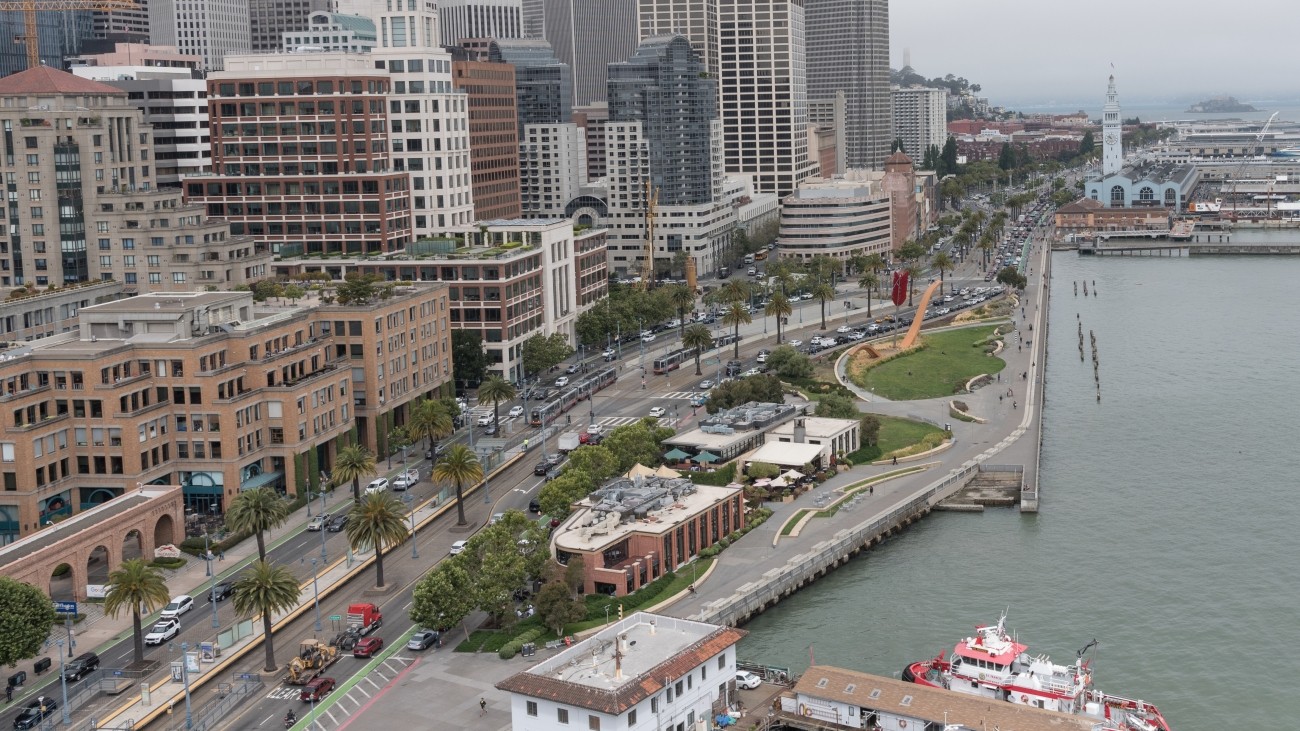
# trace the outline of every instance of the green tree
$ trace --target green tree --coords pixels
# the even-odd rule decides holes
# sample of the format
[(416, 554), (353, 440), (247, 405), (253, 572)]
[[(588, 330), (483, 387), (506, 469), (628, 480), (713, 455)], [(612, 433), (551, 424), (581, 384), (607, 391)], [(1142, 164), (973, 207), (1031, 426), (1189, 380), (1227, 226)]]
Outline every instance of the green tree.
[(819, 282), (813, 287), (812, 294), (815, 299), (819, 300), (821, 311), (821, 329), (826, 329), (826, 304), (828, 300), (834, 300), (836, 292), (834, 288), (827, 282)]
[(874, 272), (868, 270), (861, 274), (858, 280), (858, 286), (867, 291), (867, 317), (872, 318), (872, 293), (879, 288), (881, 281), (879, 275)]
[(538, 499), (542, 513), (556, 519), (562, 519), (570, 513), (572, 504), (586, 496), (594, 488), (595, 483), (591, 476), (582, 470), (567, 466), (559, 476), (545, 483), (539, 492)]
[(376, 560), (376, 588), (381, 589), (385, 586), (383, 561), (384, 551), (403, 542), (411, 535), (406, 523), (404, 507), (401, 501), (385, 491), (367, 494), (358, 505), (354, 505), (345, 529), (349, 543), (353, 550), (362, 551), (374, 548)]
[(601, 483), (619, 473), (620, 462), (617, 456), (609, 449), (602, 445), (593, 445), (589, 444), (578, 447), (570, 453), (564, 470), (578, 470), (583, 472), (596, 484)]
[[(457, 555), (438, 563), (432, 572), (418, 582), (414, 590), (410, 616), (413, 622), (421, 626), (435, 628), (443, 632), (460, 623), (475, 609), (473, 583), (465, 561)], [(469, 635), (467, 626), (465, 632), (467, 640)]]
[(765, 309), (765, 315), (776, 317), (777, 333), (777, 344), (781, 343), (785, 318), (792, 314), (792, 306), (789, 300), (785, 294), (779, 291), (773, 293), (769, 299)]
[(370, 303), (379, 296), (379, 284), (383, 279), (377, 274), (362, 274), (354, 271), (347, 274), (343, 282), (338, 285), (336, 289), (337, 302), (341, 305), (364, 305)]
[(750, 298), (751, 292), (751, 286), (747, 281), (738, 279), (731, 279), (720, 289), (719, 293), (723, 301), (733, 303), (746, 301)]
[(701, 356), (704, 351), (712, 347), (713, 337), (706, 325), (695, 323), (685, 330), (682, 337), (682, 345), (687, 348), (693, 349), (696, 369), (696, 376), (702, 375), (701, 364)]
[(480, 385), (478, 392), (479, 402), (490, 401), (493, 405), (494, 415), (494, 424), (499, 427), (499, 402), (513, 400), (517, 395), (515, 387), (510, 383), (499, 376), (494, 375)]
[(767, 365), (779, 376), (786, 378), (807, 378), (812, 375), (814, 368), (808, 356), (797, 351), (792, 346), (784, 345), (775, 348), (768, 356)]
[(941, 285), (945, 280), (945, 274), (954, 268), (955, 263), (946, 251), (940, 251), (931, 259), (931, 266), (938, 270), (940, 275)]
[(289, 514), (289, 504), (274, 490), (268, 487), (262, 487), (243, 492), (233, 501), (225, 517), (226, 526), (235, 533), (251, 533), (255, 536), (258, 549), (259, 558), (264, 561), (266, 556), (265, 533), (282, 525), (287, 521)]
[(355, 505), (361, 502), (360, 479), (369, 478), (377, 474), (375, 455), (367, 448), (359, 444), (353, 444), (342, 448), (335, 459), (333, 466), (332, 478), (337, 484), (352, 483), (353, 499)]
[(915, 261), (923, 258), (926, 254), (926, 248), (920, 243), (914, 240), (908, 240), (898, 249), (898, 256), (905, 262)]
[(574, 353), (574, 349), (569, 344), (565, 336), (560, 333), (555, 333), (549, 336), (538, 334), (531, 337), (523, 343), (521, 355), (525, 373), (533, 375), (537, 375), (562, 362)]
[(471, 388), (482, 381), (487, 376), (489, 361), (483, 345), (481, 331), (468, 329), (453, 329), (451, 336), (455, 378), (467, 388)]
[(458, 517), (457, 526), (467, 525), (464, 509), (463, 488), (466, 484), (475, 484), (483, 479), (484, 473), (483, 468), (474, 454), (468, 447), (462, 444), (456, 444), (443, 454), (433, 468), (434, 479), (454, 484), (456, 493)]
[(895, 137), (891, 144), (891, 154), (895, 152), (902, 152), (906, 154), (905, 146), (901, 137)]
[(33, 657), (41, 651), (56, 618), (50, 598), (41, 590), (34, 586), (5, 577), (0, 577), (0, 663), (13, 667), (18, 661)]
[(1095, 140), (1093, 131), (1089, 130), (1084, 133), (1077, 152), (1081, 156), (1089, 156), (1093, 154), (1095, 150)]
[(986, 269), (989, 265), (990, 257), (992, 253), (996, 248), (997, 243), (996, 238), (986, 231), (980, 238), (977, 247), (982, 254), (983, 264)]
[(950, 135), (945, 142), (940, 155), (941, 168), (938, 172), (941, 178), (946, 175), (956, 173), (958, 169), (957, 161), (958, 153), (955, 137)]
[(619, 473), (625, 473), (638, 463), (644, 465), (654, 467), (662, 462), (660, 442), (675, 433), (673, 429), (658, 427), (655, 419), (647, 417), (636, 422), (615, 428), (602, 443), (619, 461)]
[(454, 421), (446, 405), (442, 401), (432, 398), (425, 398), (417, 403), (412, 412), (407, 428), (413, 439), (427, 439), (428, 449), (433, 449), (436, 440), (452, 434), (454, 430)]
[(1006, 266), (999, 270), (996, 276), (996, 281), (1004, 285), (1018, 289), (1023, 289), (1027, 284), (1027, 278), (1019, 272), (1015, 266)]
[(1002, 171), (1010, 171), (1016, 167), (1016, 156), (1014, 151), (1009, 143), (1004, 142), (999, 153), (998, 166)]
[(564, 636), (564, 625), (585, 619), (587, 611), (585, 603), (573, 595), (568, 586), (561, 582), (556, 581), (545, 584), (534, 599), (535, 607), (545, 626), (549, 628), (558, 636)]
[(286, 567), (271, 565), (262, 559), (249, 565), (232, 586), (232, 602), (238, 615), (249, 619), (260, 614), (263, 624), (265, 660), (264, 670), (271, 673), (277, 669), (272, 632), (273, 615), (277, 612), (286, 612), (298, 607), (301, 591), (300, 583)]
[(283, 296), (291, 301), (291, 303), (296, 304), (296, 301), (304, 297), (306, 292), (302, 287), (296, 284), (290, 284), (284, 288)]
[(912, 306), (917, 283), (923, 274), (923, 270), (919, 263), (914, 261), (904, 266), (904, 271), (908, 274), (909, 306)]
[(150, 566), (142, 559), (130, 559), (122, 562), (119, 568), (109, 574), (108, 587), (103, 606), (105, 613), (115, 619), (125, 610), (131, 611), (134, 641), (134, 663), (142, 663), (144, 659), (142, 617), (166, 605), (170, 599), (170, 593), (160, 570)]
[(531, 522), (520, 511), (507, 511), (499, 522), (488, 526), (470, 539), (463, 556), (471, 576), (475, 602), (479, 609), (488, 613), (496, 626), (508, 626), (515, 621), (513, 593), (523, 586), (528, 576), (528, 568), (524, 553), (525, 545), (519, 538), (526, 530)]
[(837, 393), (829, 393), (821, 397), (816, 408), (816, 415), (820, 417), (846, 419), (858, 419), (861, 415), (852, 399)]
[(711, 391), (705, 407), (710, 414), (752, 401), (767, 403), (780, 403), (784, 400), (780, 379), (773, 375), (763, 374), (722, 384)]
[(679, 322), (679, 335), (683, 340), (684, 345), (687, 313), (694, 311), (695, 303), (695, 294), (687, 285), (673, 285), (667, 289), (667, 296), (669, 300), (676, 309)]
[(936, 145), (931, 145), (926, 148), (923, 159), (922, 166), (922, 170), (937, 170), (940, 165), (940, 148)]
[(732, 302), (730, 307), (721, 319), (724, 326), (732, 326), (735, 337), (734, 349), (734, 357), (739, 359), (739, 325), (752, 323), (752, 319), (746, 306), (740, 302)]
[(771, 479), (776, 477), (781, 474), (781, 470), (777, 465), (763, 462), (753, 462), (748, 467), (746, 471), (749, 477), (756, 479)]
[(882, 424), (880, 418), (874, 414), (863, 414), (860, 420), (861, 439), (862, 445), (872, 446), (876, 446)]

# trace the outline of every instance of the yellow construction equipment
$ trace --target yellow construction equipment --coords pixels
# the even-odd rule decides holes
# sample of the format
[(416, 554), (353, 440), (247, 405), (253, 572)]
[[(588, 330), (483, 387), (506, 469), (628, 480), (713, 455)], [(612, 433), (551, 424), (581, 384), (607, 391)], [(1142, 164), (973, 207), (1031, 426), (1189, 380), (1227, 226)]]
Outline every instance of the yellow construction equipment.
[(28, 68), (35, 68), (41, 65), (37, 29), (37, 11), (64, 11), (87, 10), (109, 11), (139, 9), (133, 0), (17, 0), (0, 2), (0, 11), (24, 12), (25, 31), (23, 36), (17, 37), (15, 41), (25, 44), (28, 63)]
[(693, 294), (697, 289), (697, 271), (695, 258), (688, 252), (685, 267), (685, 274), (688, 287)]
[(301, 642), (299, 652), (289, 663), (285, 682), (291, 685), (304, 685), (317, 676), (338, 659), (339, 649), (316, 639), (308, 639)]
[(654, 239), (655, 219), (657, 215), (657, 202), (659, 190), (653, 186), (648, 178), (643, 181), (643, 186), (645, 205), (645, 222), (646, 232), (644, 256), (645, 260), (642, 279), (640, 285), (643, 290), (653, 289), (654, 269)]

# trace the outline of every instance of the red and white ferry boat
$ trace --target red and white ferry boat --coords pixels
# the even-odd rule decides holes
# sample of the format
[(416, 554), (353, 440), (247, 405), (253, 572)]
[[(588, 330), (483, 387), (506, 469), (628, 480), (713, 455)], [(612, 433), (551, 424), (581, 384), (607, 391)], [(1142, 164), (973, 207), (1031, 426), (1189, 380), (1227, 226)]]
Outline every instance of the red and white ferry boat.
[(1026, 645), (1015, 641), (1006, 631), (1004, 615), (995, 626), (978, 626), (975, 635), (958, 642), (949, 659), (945, 660), (941, 654), (933, 659), (912, 663), (903, 670), (902, 680), (1007, 702), (1097, 719), (1100, 728), (1121, 731), (1172, 731), (1157, 707), (1143, 701), (1104, 693), (1092, 687), (1090, 660), (1084, 660), (1084, 654), (1095, 642), (1079, 651), (1076, 665), (1053, 664), (1046, 656), (1029, 656)]

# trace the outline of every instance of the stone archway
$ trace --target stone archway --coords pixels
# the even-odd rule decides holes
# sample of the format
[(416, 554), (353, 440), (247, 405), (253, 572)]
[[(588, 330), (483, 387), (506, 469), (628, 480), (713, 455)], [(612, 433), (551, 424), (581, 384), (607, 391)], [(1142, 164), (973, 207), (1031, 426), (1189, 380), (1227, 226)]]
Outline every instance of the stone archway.
[(90, 585), (107, 585), (109, 574), (113, 565), (112, 556), (107, 546), (101, 544), (91, 551), (86, 561), (86, 583)]
[(79, 583), (75, 566), (64, 561), (54, 568), (49, 577), (49, 595), (52, 601), (76, 601), (77, 595), (76, 588)]
[(173, 517), (169, 514), (162, 514), (155, 524), (153, 546), (156, 548), (163, 545), (170, 544), (178, 544)]
[(121, 560), (124, 561), (143, 557), (143, 552), (142, 537), (140, 531), (136, 529), (132, 529), (126, 533), (123, 539), (121, 550)]

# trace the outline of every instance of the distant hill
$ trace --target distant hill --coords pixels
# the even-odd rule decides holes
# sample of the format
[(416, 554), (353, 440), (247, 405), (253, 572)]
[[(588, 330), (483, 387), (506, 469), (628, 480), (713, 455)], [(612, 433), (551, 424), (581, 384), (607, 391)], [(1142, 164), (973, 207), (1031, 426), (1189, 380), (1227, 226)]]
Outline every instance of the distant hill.
[(1254, 112), (1258, 111), (1254, 106), (1242, 103), (1230, 96), (1224, 96), (1213, 98), (1193, 104), (1186, 109), (1186, 113), (1235, 113)]

